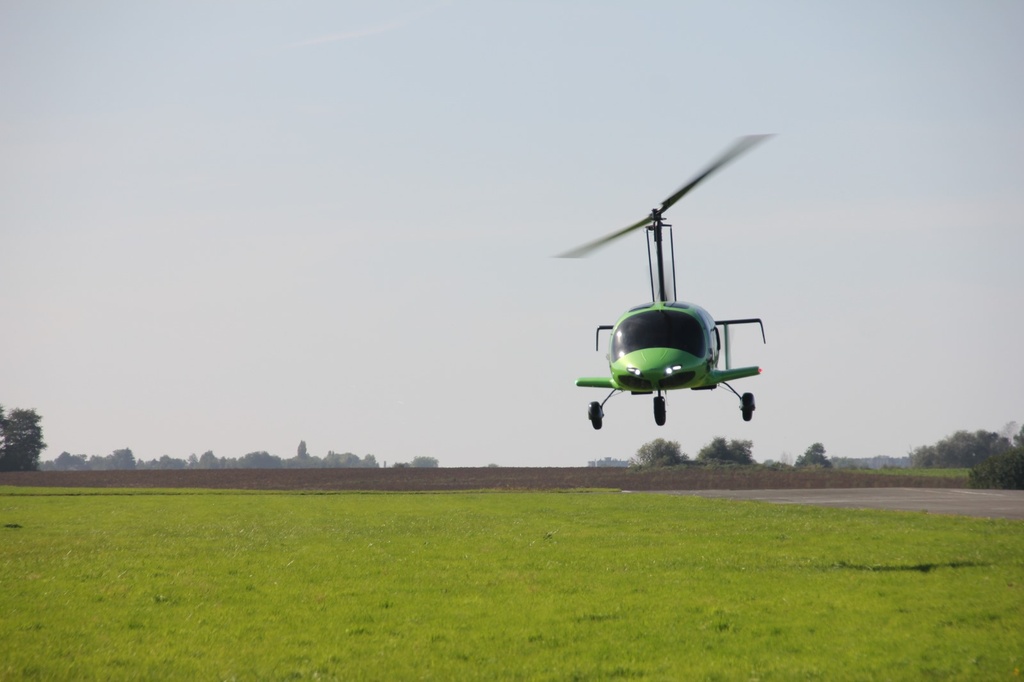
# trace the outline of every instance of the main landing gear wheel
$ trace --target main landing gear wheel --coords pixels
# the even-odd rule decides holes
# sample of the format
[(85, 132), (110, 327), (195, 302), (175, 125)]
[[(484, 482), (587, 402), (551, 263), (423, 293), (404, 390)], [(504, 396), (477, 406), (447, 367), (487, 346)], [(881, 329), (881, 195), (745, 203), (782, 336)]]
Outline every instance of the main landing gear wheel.
[(603, 424), (603, 412), (601, 403), (595, 401), (590, 403), (588, 410), (588, 416), (595, 430), (601, 429)]
[(660, 426), (664, 425), (666, 420), (666, 402), (664, 396), (659, 395), (654, 398), (654, 415), (656, 424)]
[(753, 394), (748, 392), (743, 394), (741, 397), (741, 409), (743, 420), (748, 422), (751, 421), (753, 412), (756, 408)]

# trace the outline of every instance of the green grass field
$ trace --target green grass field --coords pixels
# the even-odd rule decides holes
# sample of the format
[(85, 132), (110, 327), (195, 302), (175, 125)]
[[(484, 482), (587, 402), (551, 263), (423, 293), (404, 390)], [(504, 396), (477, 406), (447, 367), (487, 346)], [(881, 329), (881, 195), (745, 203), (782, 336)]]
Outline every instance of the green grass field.
[(0, 488), (0, 679), (341, 679), (760, 680), (1017, 679), (1024, 660), (1024, 523), (1009, 521), (733, 502), (680, 496), (602, 493), (345, 494), (243, 494), (184, 491), (137, 493)]

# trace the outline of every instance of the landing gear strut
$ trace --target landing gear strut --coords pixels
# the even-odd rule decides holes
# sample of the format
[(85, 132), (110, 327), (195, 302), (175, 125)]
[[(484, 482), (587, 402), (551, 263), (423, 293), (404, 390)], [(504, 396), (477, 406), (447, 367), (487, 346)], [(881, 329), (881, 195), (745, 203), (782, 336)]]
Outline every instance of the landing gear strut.
[(654, 398), (654, 415), (656, 424), (660, 426), (664, 425), (666, 420), (666, 404), (665, 397), (660, 394)]

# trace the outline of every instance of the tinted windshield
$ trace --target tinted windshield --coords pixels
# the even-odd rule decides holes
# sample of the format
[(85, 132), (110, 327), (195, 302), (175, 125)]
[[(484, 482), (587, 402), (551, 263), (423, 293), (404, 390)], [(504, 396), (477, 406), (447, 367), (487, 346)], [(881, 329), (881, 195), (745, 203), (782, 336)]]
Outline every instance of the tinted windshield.
[(670, 348), (682, 350), (698, 357), (703, 357), (707, 351), (704, 330), (696, 319), (685, 313), (666, 310), (652, 310), (625, 319), (618, 327), (612, 339), (612, 359), (618, 359), (633, 351), (646, 348)]

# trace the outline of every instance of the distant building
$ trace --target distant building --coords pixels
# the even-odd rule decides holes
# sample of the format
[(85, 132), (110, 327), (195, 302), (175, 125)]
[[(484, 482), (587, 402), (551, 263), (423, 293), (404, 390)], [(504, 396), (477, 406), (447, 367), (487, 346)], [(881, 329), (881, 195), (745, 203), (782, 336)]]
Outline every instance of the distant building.
[(588, 467), (625, 468), (629, 466), (629, 460), (624, 460), (614, 459), (610, 457), (605, 458), (600, 460), (596, 460), (588, 462)]

